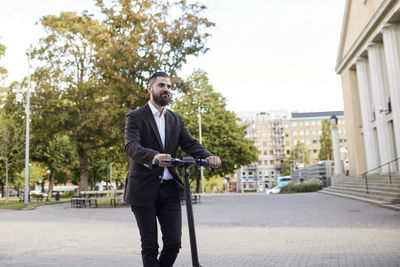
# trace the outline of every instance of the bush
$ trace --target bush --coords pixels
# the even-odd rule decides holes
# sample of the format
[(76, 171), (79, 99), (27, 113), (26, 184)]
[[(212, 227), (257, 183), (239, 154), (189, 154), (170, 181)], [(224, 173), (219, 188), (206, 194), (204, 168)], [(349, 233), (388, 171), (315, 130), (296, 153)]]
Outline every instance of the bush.
[(74, 191), (65, 191), (65, 193), (61, 196), (67, 198), (72, 197), (77, 193)]
[(295, 184), (291, 183), (281, 189), (281, 193), (295, 193), (310, 192), (314, 192), (322, 189), (323, 187), (322, 185), (314, 182), (305, 182), (303, 183), (299, 183)]

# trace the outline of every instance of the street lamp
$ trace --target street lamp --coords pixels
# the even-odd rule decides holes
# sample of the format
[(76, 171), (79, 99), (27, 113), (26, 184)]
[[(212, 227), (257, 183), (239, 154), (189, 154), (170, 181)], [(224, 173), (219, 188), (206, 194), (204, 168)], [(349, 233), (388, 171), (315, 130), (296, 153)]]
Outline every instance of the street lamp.
[(332, 142), (334, 155), (334, 159), (335, 169), (334, 174), (344, 174), (343, 167), (340, 155), (340, 148), (338, 132), (338, 121), (337, 117), (333, 114), (330, 119), (331, 124)]
[(30, 139), (29, 137), (30, 127), (29, 129), (30, 117), (30, 95), (31, 91), (30, 86), (31, 86), (30, 75), (30, 60), (31, 54), (29, 49), (26, 54), (28, 58), (28, 78), (27, 93), (26, 114), (26, 138), (25, 159), (25, 180), (24, 201), (24, 205), (28, 207), (29, 201), (29, 144)]
[[(201, 119), (201, 108), (199, 103), (198, 110), (198, 114), (199, 118), (198, 122), (199, 126), (199, 141), (201, 145), (202, 143), (202, 136)], [(200, 168), (201, 184), (201, 192), (204, 193), (204, 184), (203, 171), (204, 167), (202, 165)]]

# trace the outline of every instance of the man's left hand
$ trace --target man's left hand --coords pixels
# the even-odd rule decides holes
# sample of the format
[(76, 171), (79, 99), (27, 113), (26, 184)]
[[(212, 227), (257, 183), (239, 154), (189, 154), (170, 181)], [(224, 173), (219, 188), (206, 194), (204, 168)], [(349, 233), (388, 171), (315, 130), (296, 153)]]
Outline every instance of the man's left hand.
[(210, 156), (205, 159), (208, 160), (209, 164), (209, 166), (205, 168), (209, 170), (214, 169), (220, 167), (221, 163), (221, 161), (219, 157), (217, 156)]

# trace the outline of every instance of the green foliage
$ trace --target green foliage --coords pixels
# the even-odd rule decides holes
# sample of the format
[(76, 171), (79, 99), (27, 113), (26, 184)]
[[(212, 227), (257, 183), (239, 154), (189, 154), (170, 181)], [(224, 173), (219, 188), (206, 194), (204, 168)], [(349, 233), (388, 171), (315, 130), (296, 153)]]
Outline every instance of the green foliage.
[(208, 178), (210, 179), (205, 180), (204, 183), (204, 189), (205, 193), (211, 193), (222, 192), (224, 189), (224, 178), (217, 176), (212, 176)]
[[(207, 52), (204, 43), (209, 34), (205, 30), (214, 25), (201, 15), (206, 7), (198, 3), (188, 4), (184, 1), (177, 2), (144, 0), (135, 1), (115, 0), (110, 8), (101, 0), (97, 0), (97, 6), (102, 10), (104, 21), (99, 21), (86, 13), (79, 15), (73, 12), (64, 12), (57, 16), (46, 16), (41, 19), (41, 23), (47, 32), (47, 36), (41, 40), (33, 55), (40, 63), (33, 76), (36, 90), (32, 96), (32, 127), (35, 131), (34, 144), (46, 143), (57, 135), (67, 135), (79, 158), (80, 190), (87, 190), (90, 175), (94, 177), (105, 170), (94, 171), (89, 165), (96, 163), (90, 159), (95, 158), (103, 163), (111, 161), (123, 166), (127, 160), (124, 154), (123, 133), (126, 112), (144, 104), (148, 98), (145, 88), (147, 79), (152, 72), (162, 69), (170, 73), (175, 83), (181, 84), (181, 80), (176, 77), (176, 73), (186, 61), (187, 56)], [(105, 154), (100, 150), (114, 147), (109, 156), (100, 160), (97, 156)]]
[(333, 158), (332, 155), (333, 151), (332, 144), (331, 127), (329, 118), (322, 121), (322, 133), (320, 137), (320, 141), (321, 147), (319, 155), (319, 159), (322, 160), (330, 160)]
[[(205, 171), (205, 177), (209, 177), (214, 175), (223, 177), (231, 173), (242, 165), (247, 165), (257, 160), (257, 150), (252, 141), (245, 138), (247, 126), (239, 126), (239, 118), (232, 112), (226, 109), (226, 100), (220, 93), (216, 92), (210, 84), (206, 73), (200, 70), (196, 70), (189, 78), (187, 82), (187, 88), (185, 92), (177, 95), (173, 104), (172, 109), (182, 115), (189, 130), (196, 139), (199, 139), (198, 108), (200, 105), (201, 111), (202, 143), (210, 152), (220, 157), (222, 162), (221, 167), (211, 172)], [(194, 169), (192, 177), (199, 177), (199, 171)], [(180, 157), (184, 154), (181, 152)]]
[[(7, 75), (7, 69), (2, 66), (0, 66), (0, 85), (3, 80), (4, 80)], [(0, 59), (5, 55), (6, 47), (0, 43)]]
[(4, 94), (0, 94), (0, 184), (1, 186), (5, 185), (4, 195), (6, 196), (6, 203), (8, 199), (9, 186), (15, 183), (18, 178), (18, 174), (24, 166), (23, 161), (25, 153), (25, 128), (24, 119), (23, 104), (20, 99), (23, 99), (18, 83), (13, 83), (7, 88), (3, 88)]
[(66, 191), (62, 196), (62, 198), (70, 198), (75, 196), (76, 194), (76, 192), (74, 191)]
[(302, 183), (298, 183), (294, 184), (295, 183), (290, 183), (286, 186), (285, 186), (281, 189), (281, 193), (295, 193), (314, 192), (320, 190), (322, 190), (323, 186), (320, 184), (312, 182), (306, 182)]
[(308, 165), (311, 164), (310, 157), (310, 152), (303, 142), (298, 142), (294, 148), (291, 152), (289, 157), (284, 161), (282, 170), (281, 171), (281, 175), (290, 175), (292, 169), (298, 169)]

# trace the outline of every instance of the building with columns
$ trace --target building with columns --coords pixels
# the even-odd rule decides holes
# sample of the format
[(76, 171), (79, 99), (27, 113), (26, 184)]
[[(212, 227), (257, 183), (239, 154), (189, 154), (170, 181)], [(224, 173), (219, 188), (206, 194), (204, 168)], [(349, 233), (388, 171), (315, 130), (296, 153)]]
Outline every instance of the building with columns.
[[(344, 101), (344, 113), (346, 120), (346, 130), (350, 175), (355, 176), (400, 157), (400, 0), (347, 0), (346, 5), (336, 68), (336, 72), (341, 75)], [(388, 173), (387, 166), (374, 171), (380, 173)]]

